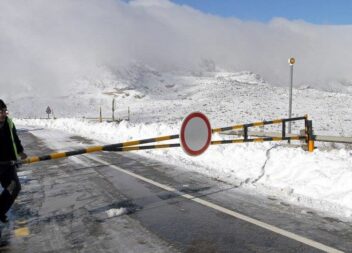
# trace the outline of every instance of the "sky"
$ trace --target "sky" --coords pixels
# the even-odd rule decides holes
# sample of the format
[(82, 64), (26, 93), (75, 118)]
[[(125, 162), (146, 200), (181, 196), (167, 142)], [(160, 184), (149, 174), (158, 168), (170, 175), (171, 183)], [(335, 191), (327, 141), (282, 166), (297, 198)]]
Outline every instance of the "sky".
[[(295, 71), (295, 85), (334, 89), (338, 86), (352, 85), (352, 74), (349, 61), (352, 57), (352, 25), (331, 25), (315, 24), (302, 20), (293, 20), (283, 17), (277, 17), (265, 22), (252, 21), (236, 16), (230, 18), (206, 13), (200, 10), (166, 0), (133, 0), (129, 1), (111, 0), (66, 0), (51, 2), (44, 0), (34, 0), (30, 2), (23, 0), (1, 0), (0, 5), (0, 88), (8, 93), (65, 94), (80, 80), (86, 80), (93, 85), (98, 82), (109, 84), (119, 79), (121, 72), (137, 64), (146, 66), (160, 72), (175, 71), (188, 71), (196, 73), (208, 69), (233, 72), (250, 71), (258, 74), (267, 81), (275, 85), (287, 85), (288, 69), (287, 59), (292, 56), (296, 58)], [(264, 12), (263, 7), (259, 2), (252, 9)]]
[(303, 20), (307, 22), (315, 24), (340, 25), (352, 24), (352, 1), (348, 0), (296, 0), (292, 1), (286, 0), (171, 0), (175, 3), (189, 6), (207, 13), (224, 17), (235, 17), (242, 20), (251, 21), (267, 22), (276, 17), (281, 17), (290, 20)]

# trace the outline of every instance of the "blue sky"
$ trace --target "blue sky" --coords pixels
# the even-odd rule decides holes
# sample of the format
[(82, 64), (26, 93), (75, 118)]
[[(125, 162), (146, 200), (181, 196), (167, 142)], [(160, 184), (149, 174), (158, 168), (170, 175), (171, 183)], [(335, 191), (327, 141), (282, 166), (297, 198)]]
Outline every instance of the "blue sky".
[(234, 17), (248, 21), (253, 21), (268, 22), (274, 17), (283, 17), (290, 20), (295, 20), (299, 19), (310, 23), (317, 24), (339, 25), (352, 24), (352, 0), (170, 0), (173, 2), (180, 4), (184, 4), (207, 13), (225, 17)]

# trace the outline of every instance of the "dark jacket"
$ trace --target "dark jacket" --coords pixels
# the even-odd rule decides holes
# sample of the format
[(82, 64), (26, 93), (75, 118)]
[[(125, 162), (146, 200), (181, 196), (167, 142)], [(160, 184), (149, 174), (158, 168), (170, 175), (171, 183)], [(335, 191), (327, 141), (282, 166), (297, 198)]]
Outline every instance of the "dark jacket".
[[(10, 161), (17, 160), (16, 151), (14, 147), (14, 144), (17, 150), (17, 154), (22, 153), (23, 151), (23, 147), (19, 138), (14, 124), (12, 122), (12, 129), (10, 129), (10, 127), (12, 120), (7, 117), (4, 124), (0, 129), (0, 161)], [(11, 134), (10, 130), (11, 132), (12, 130), (12, 136)], [(12, 138), (13, 135), (13, 140)]]

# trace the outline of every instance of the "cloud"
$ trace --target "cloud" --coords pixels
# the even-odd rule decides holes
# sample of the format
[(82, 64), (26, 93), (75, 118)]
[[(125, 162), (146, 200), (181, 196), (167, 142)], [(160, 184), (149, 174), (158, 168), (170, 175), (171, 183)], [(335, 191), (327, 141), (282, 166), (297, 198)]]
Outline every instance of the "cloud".
[(166, 0), (138, 0), (130, 1), (108, 0), (65, 0), (57, 1), (35, 0), (1, 0), (0, 5), (1, 14), (0, 19), (0, 88), (10, 93), (20, 91), (50, 93), (63, 92), (78, 79), (83, 78), (100, 79), (106, 70), (113, 73), (120, 68), (135, 62), (141, 62), (161, 71), (180, 70), (191, 70), (199, 68), (201, 62), (205, 59), (214, 61), (217, 68), (229, 71), (249, 70), (259, 74), (268, 81), (280, 85), (286, 85), (288, 81), (288, 66), (287, 59), (293, 55), (296, 59), (294, 83), (298, 85), (309, 85), (317, 87), (328, 87), (342, 81), (346, 83), (352, 80), (352, 74), (349, 61), (352, 57), (352, 26), (337, 26), (315, 25), (300, 21), (291, 21), (278, 17), (268, 23), (246, 22), (233, 18), (223, 18), (203, 13), (184, 5), (178, 5)]

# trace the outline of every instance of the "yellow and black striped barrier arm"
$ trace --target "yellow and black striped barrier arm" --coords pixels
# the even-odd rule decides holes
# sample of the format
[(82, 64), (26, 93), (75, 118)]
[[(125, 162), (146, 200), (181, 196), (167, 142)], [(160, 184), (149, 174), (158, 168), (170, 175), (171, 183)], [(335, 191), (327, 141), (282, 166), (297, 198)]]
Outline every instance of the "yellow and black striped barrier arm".
[[(23, 160), (17, 161), (0, 162), (0, 164), (28, 164), (43, 161), (73, 156), (88, 153), (103, 151), (112, 151), (121, 152), (137, 150), (157, 149), (177, 147), (181, 147), (179, 143), (168, 144), (150, 145), (141, 145), (143, 144), (152, 143), (175, 139), (179, 139), (179, 135), (170, 135), (166, 136), (162, 136), (153, 138), (138, 140), (130, 141), (102, 146), (93, 146), (82, 149), (70, 151), (62, 152), (52, 153), (48, 155), (40, 156), (33, 156)], [(293, 140), (297, 140), (306, 139), (306, 136), (298, 136), (288, 137), (284, 136), (280, 137), (272, 137), (258, 138), (248, 139), (247, 136), (243, 139), (223, 140), (216, 141), (212, 141), (210, 145), (227, 144), (234, 143), (257, 142), (274, 141)], [(275, 124), (284, 123), (289, 121), (302, 120), (307, 120), (306, 115), (305, 117), (301, 117), (286, 119), (281, 119), (269, 121), (265, 121), (246, 124), (240, 125), (236, 125), (228, 127), (211, 129), (213, 133), (226, 131), (235, 129), (239, 129), (257, 126), (261, 126), (271, 124)]]
[[(223, 140), (211, 141), (211, 145), (229, 144), (236, 143), (257, 142), (275, 141), (294, 140), (303, 140), (307, 137), (304, 136), (300, 136), (296, 136), (281, 138), (283, 137), (269, 137), (261, 138), (245, 139), (241, 139)], [(120, 147), (115, 148), (108, 150), (111, 151), (123, 152), (128, 151), (142, 150), (155, 149), (160, 149), (165, 148), (180, 147), (180, 143), (175, 143), (173, 144), (154, 145), (144, 146)]]
[(275, 120), (267, 121), (256, 122), (252, 123), (235, 125), (221, 128), (218, 128), (212, 129), (212, 133), (221, 132), (233, 130), (244, 129), (244, 128), (261, 126), (273, 124), (280, 124), (285, 122), (301, 120), (305, 120), (307, 118), (305, 117), (297, 117), (295, 118), (279, 119)]
[[(215, 141), (211, 141), (211, 145), (229, 144), (236, 143), (257, 142), (275, 141), (294, 140), (303, 140), (307, 137), (303, 136), (300, 136), (296, 135), (298, 136), (286, 137), (285, 138), (279, 137), (267, 137), (263, 138), (243, 139), (221, 140)], [(178, 147), (182, 146), (178, 143), (174, 143), (172, 144), (168, 144), (150, 145), (140, 146), (118, 147), (113, 147), (106, 151), (110, 151), (123, 152), (130, 151), (143, 150), (158, 149), (167, 148)]]
[(259, 142), (274, 141), (299, 140), (305, 140), (306, 137), (304, 136), (294, 136), (290, 137), (267, 137), (261, 138), (243, 139), (237, 139), (227, 140), (211, 141), (211, 145), (227, 144), (236, 143), (240, 143), (255, 142)]
[(180, 147), (180, 143), (174, 143), (172, 144), (164, 144), (150, 145), (138, 146), (120, 147), (115, 147), (108, 150), (107, 151), (123, 152), (130, 151), (142, 150), (159, 149), (176, 147)]
[[(164, 136), (146, 139), (130, 141), (121, 143), (113, 144), (102, 146), (93, 146), (82, 149), (70, 151), (53, 153), (48, 155), (40, 156), (33, 156), (26, 159), (21, 160), (15, 163), (20, 164), (28, 164), (43, 161), (68, 157), (88, 153), (103, 151), (123, 151), (136, 150), (141, 149), (142, 146), (136, 146), (139, 145), (149, 143), (158, 142), (175, 139), (179, 139), (179, 135), (170, 135), (168, 136)], [(164, 145), (154, 145), (162, 147), (169, 145), (168, 143)], [(12, 160), (11, 162), (6, 163), (9, 164), (13, 164)]]
[[(95, 151), (107, 151), (122, 152), (142, 150), (160, 149), (176, 147), (180, 147), (180, 143), (173, 143), (171, 144), (146, 145), (142, 146), (121, 146), (113, 145), (105, 146), (101, 149)], [(230, 144), (236, 143), (257, 142), (275, 141), (292, 140), (303, 140), (307, 137), (303, 136), (293, 136), (291, 137), (284, 137), (286, 138), (278, 137), (267, 137), (263, 138), (243, 139), (221, 140), (215, 141), (211, 141), (211, 145)], [(47, 156), (39, 157), (34, 162), (47, 160), (54, 159), (87, 153), (91, 152), (85, 152), (81, 153), (81, 149), (76, 151), (72, 151), (66, 152), (65, 151), (66, 155), (60, 155), (64, 153), (54, 153), (49, 156), (57, 155), (52, 158)]]

